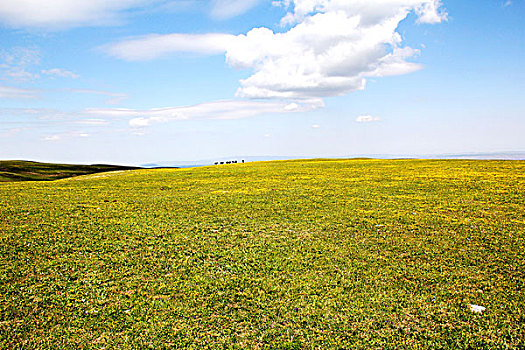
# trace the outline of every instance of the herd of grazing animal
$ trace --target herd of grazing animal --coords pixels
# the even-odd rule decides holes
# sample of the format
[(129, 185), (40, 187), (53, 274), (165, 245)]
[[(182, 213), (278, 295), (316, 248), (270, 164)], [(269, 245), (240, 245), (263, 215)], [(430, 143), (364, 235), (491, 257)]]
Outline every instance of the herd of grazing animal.
[[(226, 161), (216, 162), (213, 164), (217, 165), (232, 164), (237, 164), (238, 162), (237, 160), (233, 160), (231, 161)], [(243, 163), (246, 161), (242, 160), (240, 161)]]

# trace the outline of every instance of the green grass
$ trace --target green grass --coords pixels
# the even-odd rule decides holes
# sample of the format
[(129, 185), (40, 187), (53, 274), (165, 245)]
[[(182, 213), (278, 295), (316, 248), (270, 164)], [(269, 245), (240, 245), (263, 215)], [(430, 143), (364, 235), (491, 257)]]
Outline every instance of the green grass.
[(27, 161), (15, 161), (0, 161), (0, 182), (25, 181), (48, 181), (77, 176), (103, 172), (129, 170), (139, 168), (122, 166), (97, 164), (95, 165), (83, 165), (63, 164), (43, 163)]
[[(326, 160), (265, 162), (175, 170), (145, 170), (91, 175), (50, 182), (0, 183), (0, 348), (104, 349), (169, 348), (218, 349), (438, 349), (513, 349), (525, 347), (525, 161)], [(487, 307), (483, 315), (471, 312), (470, 303)]]

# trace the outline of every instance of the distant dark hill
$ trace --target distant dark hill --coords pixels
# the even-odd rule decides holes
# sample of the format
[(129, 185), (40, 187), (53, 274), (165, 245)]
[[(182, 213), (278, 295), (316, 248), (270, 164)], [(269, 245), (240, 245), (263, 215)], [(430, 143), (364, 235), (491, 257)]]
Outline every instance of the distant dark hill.
[(0, 161), (0, 182), (27, 181), (49, 181), (76, 176), (112, 171), (125, 170), (142, 169), (137, 167), (110, 165), (101, 164), (87, 165), (63, 164), (43, 163), (28, 161)]

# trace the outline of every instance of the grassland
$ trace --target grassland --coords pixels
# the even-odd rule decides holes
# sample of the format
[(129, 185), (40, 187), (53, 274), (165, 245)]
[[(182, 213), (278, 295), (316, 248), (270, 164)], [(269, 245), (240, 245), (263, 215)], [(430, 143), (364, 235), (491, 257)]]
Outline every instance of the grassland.
[[(447, 348), (513, 349), (525, 347), (525, 161), (317, 160), (267, 162), (172, 170), (142, 170), (84, 176), (51, 182), (0, 183), (0, 348), (107, 349), (164, 348), (221, 349), (378, 349)], [(470, 304), (487, 307), (483, 314), (471, 312)]]
[(90, 165), (58, 164), (50, 163), (45, 163), (26, 161), (15, 161), (0, 161), (0, 182), (25, 181), (49, 181), (76, 176), (103, 172), (129, 170), (139, 168), (133, 167), (100, 164)]

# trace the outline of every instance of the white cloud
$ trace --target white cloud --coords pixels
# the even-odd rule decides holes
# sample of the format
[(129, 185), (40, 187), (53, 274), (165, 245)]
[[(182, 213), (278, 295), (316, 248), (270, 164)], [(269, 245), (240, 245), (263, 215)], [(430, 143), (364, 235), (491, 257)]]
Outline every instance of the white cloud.
[[(149, 12), (177, 12), (199, 7), (203, 4), (203, 0), (2, 0), (0, 4), (0, 24), (6, 25), (17, 28), (24, 27), (30, 27), (51, 30), (58, 30), (83, 26), (119, 25), (131, 14)], [(243, 14), (264, 0), (205, 0), (205, 7), (209, 7), (210, 15), (216, 19), (228, 19)]]
[(67, 78), (78, 79), (80, 76), (77, 74), (73, 73), (73, 72), (58, 68), (51, 68), (53, 69), (46, 70), (42, 70), (41, 73), (47, 75), (61, 77)]
[(10, 128), (6, 130), (1, 130), (0, 128), (0, 136), (3, 137), (12, 137), (18, 134), (26, 129), (27, 128)]
[(321, 127), (320, 125), (316, 124), (315, 124), (311, 126), (313, 129), (317, 129)]
[(87, 138), (91, 136), (91, 134), (85, 132), (75, 131), (66, 131), (58, 134), (48, 135), (41, 138), (42, 141), (54, 142), (73, 138)]
[[(361, 22), (365, 25), (373, 25), (378, 23), (385, 18), (390, 17), (396, 14), (407, 13), (414, 10), (419, 17), (424, 16), (429, 18), (440, 17), (445, 21), (446, 17), (446, 12), (438, 12), (441, 5), (441, 0), (281, 0), (273, 2), (286, 8), (293, 7), (293, 11), (291, 11), (283, 18), (282, 23), (286, 24), (302, 22), (306, 18), (311, 15), (317, 13), (324, 13), (342, 11), (348, 14), (355, 14), (361, 16)], [(421, 21), (423, 24), (428, 22)]]
[(88, 25), (106, 25), (120, 23), (122, 12), (127, 10), (138, 9), (151, 4), (165, 2), (161, 0), (60, 0), (17, 0), (15, 1), (0, 1), (0, 22), (14, 27), (34, 27), (50, 29), (60, 29), (64, 28)]
[(125, 109), (89, 109), (84, 112), (88, 115), (102, 117), (130, 118), (129, 125), (133, 127), (146, 127), (154, 124), (177, 120), (204, 119), (235, 119), (251, 117), (268, 113), (279, 113), (302, 112), (312, 110), (317, 108), (323, 106), (322, 101), (317, 101), (313, 100), (296, 104), (297, 107), (293, 110), (287, 109), (288, 103), (279, 101), (230, 100), (211, 102), (190, 106), (143, 110)]
[(143, 136), (147, 134), (144, 130), (139, 129), (135, 129), (131, 131), (132, 135), (137, 136)]
[(24, 82), (37, 79), (41, 77), (40, 76), (39, 74), (32, 73), (22, 68), (18, 67), (16, 68), (12, 68), (5, 71), (4, 74), (9, 80), (15, 81)]
[(124, 93), (111, 92), (105, 91), (86, 89), (68, 89), (67, 91), (74, 93), (90, 94), (101, 95), (110, 97), (109, 99), (105, 101), (106, 104), (113, 105), (118, 104), (124, 100), (128, 98), (128, 95)]
[(416, 13), (418, 16), (418, 23), (424, 23), (433, 24), (440, 23), (448, 19), (448, 15), (446, 12), (439, 10), (442, 5), (441, 0), (436, 0), (432, 1), (426, 2), (420, 6), (416, 9)]
[(91, 126), (97, 126), (108, 125), (109, 123), (107, 120), (98, 118), (89, 118), (87, 119), (79, 120), (75, 122), (75, 124)]
[(0, 116), (28, 116), (39, 117), (46, 114), (56, 112), (54, 113), (59, 113), (57, 112), (49, 109), (39, 108), (0, 108)]
[(298, 109), (299, 107), (300, 106), (296, 103), (293, 103), (293, 102), (289, 104), (284, 107), (285, 110), (288, 111), (293, 111)]
[(36, 48), (20, 47), (13, 47), (9, 49), (4, 49), (0, 51), (0, 59), (5, 65), (10, 66), (27, 66), (36, 65), (40, 64), (40, 52)]
[(380, 121), (380, 118), (369, 115), (361, 115), (356, 118), (356, 122), (365, 123), (371, 122), (375, 122)]
[[(80, 134), (86, 134), (94, 130), (110, 130), (106, 126), (110, 125), (111, 121), (101, 118), (96, 118), (87, 114), (86, 111), (64, 111), (42, 108), (0, 108), (0, 116), (8, 117), (12, 124), (23, 124), (32, 129), (37, 129), (50, 128), (54, 130), (63, 130), (63, 132), (54, 134), (62, 137), (85, 137)], [(9, 125), (9, 122), (4, 123)], [(81, 127), (80, 131), (77, 130)]]
[(504, 2), (503, 7), (508, 7), (508, 6), (512, 5), (513, 1), (512, 3), (512, 0), (508, 0)]
[(12, 87), (4, 86), (0, 86), (0, 98), (11, 99), (31, 99), (36, 98), (36, 91), (31, 89), (24, 89)]
[(0, 69), (1, 75), (5, 76), (10, 81), (19, 81), (23, 82), (40, 78), (38, 73), (29, 72), (32, 67), (40, 64), (40, 51), (34, 48), (20, 47), (11, 47), (13, 48), (0, 50)]
[(421, 65), (410, 61), (419, 54), (419, 50), (404, 46), (401, 35), (397, 31), (398, 24), (411, 12), (417, 13), (419, 23), (436, 23), (446, 20), (447, 14), (441, 8), (441, 2), (437, 0), (284, 0), (274, 3), (293, 8), (283, 19), (283, 23), (290, 23), (294, 26), (279, 34), (267, 28), (254, 28), (246, 34), (235, 36), (227, 34), (203, 34), (199, 35), (181, 34), (155, 35), (125, 40), (105, 47), (106, 51), (116, 57), (127, 60), (149, 60), (169, 53), (192, 52), (203, 54), (226, 54), (226, 60), (231, 67), (241, 69), (252, 69), (254, 74), (240, 81), (241, 86), (236, 96), (249, 98), (306, 99), (341, 95), (365, 88), (367, 78), (406, 74), (421, 69)]
[(244, 13), (248, 11), (262, 1), (260, 0), (213, 0), (213, 6), (211, 12), (212, 17), (219, 19), (228, 19), (239, 15)]
[(226, 56), (229, 64), (237, 68), (254, 68), (254, 74), (248, 78), (241, 81), (241, 87), (238, 91), (238, 96), (256, 98), (296, 98), (334, 96), (364, 89), (368, 77), (406, 74), (422, 68), (422, 66), (409, 61), (420, 52), (408, 47), (402, 47), (402, 38), (396, 31), (399, 24), (412, 11), (416, 12), (420, 22), (435, 23), (445, 18), (445, 13), (438, 13), (441, 4), (436, 0), (294, 0), (283, 2), (284, 6), (294, 4), (294, 11), (288, 13), (283, 19), (284, 23), (298, 23), (285, 33), (275, 33), (266, 28), (258, 28), (238, 37), (233, 46), (228, 48)]
[[(15, 116), (26, 116), (35, 129), (40, 127), (41, 121), (45, 121), (46, 127), (64, 131), (44, 137), (44, 141), (54, 141), (76, 137), (89, 137), (94, 130), (114, 130), (106, 126), (127, 123), (131, 128), (132, 134), (143, 135), (145, 128), (157, 124), (180, 120), (221, 120), (247, 118), (266, 114), (281, 113), (279, 114), (305, 112), (324, 107), (323, 101), (311, 99), (294, 102), (284, 101), (230, 100), (217, 101), (188, 106), (150, 109), (143, 110), (119, 108), (96, 108), (86, 109), (82, 111), (66, 112), (48, 109), (0, 108), (0, 115)], [(76, 131), (80, 127), (88, 130)]]
[(45, 141), (58, 141), (62, 138), (61, 137), (60, 135), (50, 135), (43, 137), (42, 140)]
[(137, 61), (150, 60), (174, 52), (186, 52), (202, 54), (221, 54), (225, 53), (226, 49), (236, 37), (228, 34), (217, 34), (212, 33), (208, 34), (176, 34), (160, 35), (156, 34), (133, 38), (100, 48), (114, 57), (130, 61)]

